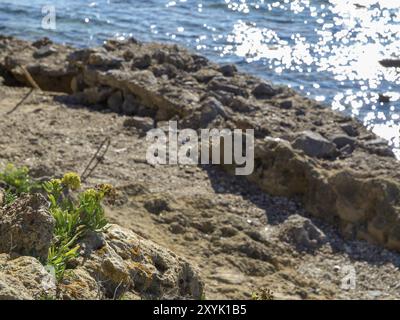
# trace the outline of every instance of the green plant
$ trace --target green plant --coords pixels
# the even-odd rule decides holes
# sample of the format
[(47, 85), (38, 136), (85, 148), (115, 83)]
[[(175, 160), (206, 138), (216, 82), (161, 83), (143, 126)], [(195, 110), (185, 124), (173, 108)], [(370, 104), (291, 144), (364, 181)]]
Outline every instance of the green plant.
[(0, 181), (4, 183), (7, 187), (7, 191), (11, 192), (15, 195), (19, 196), (23, 193), (30, 193), (36, 191), (40, 189), (40, 185), (32, 179), (29, 175), (29, 170), (27, 167), (17, 168), (12, 164), (8, 164), (3, 172), (0, 172)]
[(63, 277), (69, 262), (79, 256), (79, 246), (78, 242), (89, 232), (101, 232), (105, 230), (108, 223), (105, 217), (102, 202), (105, 198), (115, 199), (116, 191), (111, 185), (105, 184), (100, 185), (93, 189), (86, 190), (73, 197), (71, 192), (77, 192), (81, 186), (81, 180), (78, 174), (71, 172), (65, 174), (62, 179), (53, 179), (41, 185), (37, 183), (30, 177), (28, 167), (16, 168), (13, 164), (8, 164), (3, 172), (0, 172), (0, 182), (6, 185), (5, 198), (5, 205), (12, 203), (23, 193), (30, 193), (39, 191), (45, 194), (50, 203), (50, 212), (55, 219), (54, 240), (49, 250), (46, 265), (53, 269), (57, 280), (61, 280)]
[(54, 268), (57, 279), (60, 280), (64, 275), (68, 262), (74, 259), (78, 256), (79, 245), (77, 243), (88, 231), (97, 232), (104, 231), (108, 223), (105, 217), (102, 205), (102, 201), (113, 189), (111, 186), (103, 185), (95, 189), (89, 189), (78, 194), (77, 201), (70, 196), (70, 191), (76, 190), (80, 188), (80, 177), (74, 173), (68, 173), (61, 179), (54, 179), (44, 183), (43, 188), (46, 192), (50, 203), (50, 210), (56, 222), (55, 229), (55, 241), (49, 251), (47, 262), (48, 265)]
[(9, 190), (6, 190), (4, 194), (4, 205), (9, 205), (13, 203), (17, 198), (17, 196)]

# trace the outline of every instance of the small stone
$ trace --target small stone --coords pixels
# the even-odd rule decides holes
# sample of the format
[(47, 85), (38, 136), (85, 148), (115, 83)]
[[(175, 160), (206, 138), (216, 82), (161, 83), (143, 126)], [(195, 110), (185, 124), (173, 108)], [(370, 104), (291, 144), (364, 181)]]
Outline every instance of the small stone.
[(279, 104), (280, 108), (285, 109), (291, 109), (293, 106), (293, 101), (291, 100), (286, 100), (284, 101), (283, 101)]
[(193, 75), (196, 80), (200, 83), (207, 83), (211, 81), (212, 79), (220, 74), (219, 72), (213, 69), (209, 68), (204, 68), (202, 69), (201, 69), (195, 73)]
[(105, 68), (118, 68), (122, 65), (123, 59), (101, 52), (96, 52), (89, 55), (88, 64), (94, 66)]
[(358, 136), (358, 132), (356, 128), (351, 124), (343, 124), (342, 126), (341, 124), (341, 129), (348, 135), (352, 137)]
[(208, 88), (213, 91), (219, 91), (227, 93), (231, 93), (235, 95), (240, 96), (247, 97), (248, 95), (247, 91), (233, 83), (231, 83), (229, 79), (222, 77), (216, 77), (212, 79), (208, 85)]
[(384, 67), (391, 68), (399, 68), (400, 66), (400, 59), (384, 59), (378, 62)]
[(181, 234), (185, 233), (185, 229), (182, 225), (177, 222), (172, 222), (169, 228), (169, 230), (174, 234)]
[(232, 110), (241, 113), (245, 113), (250, 112), (256, 108), (254, 106), (250, 104), (248, 100), (242, 97), (238, 96), (231, 100), (229, 106)]
[(273, 86), (264, 82), (263, 82), (259, 84), (258, 84), (252, 92), (253, 95), (258, 99), (267, 99), (272, 97), (276, 95), (278, 92)]
[(382, 103), (389, 103), (391, 101), (391, 97), (387, 95), (381, 94), (379, 94), (378, 101)]
[(324, 158), (330, 158), (334, 156), (337, 150), (335, 144), (326, 139), (319, 134), (315, 132), (309, 131), (305, 131), (299, 134), (299, 135), (292, 144), (295, 149), (299, 149), (304, 151), (307, 155), (311, 157)]
[(232, 77), (237, 73), (237, 69), (235, 65), (229, 64), (228, 65), (224, 65), (219, 68), (218, 71), (222, 73), (225, 77)]
[(353, 147), (356, 141), (355, 139), (344, 134), (338, 134), (331, 136), (330, 139), (336, 146), (339, 150), (340, 149), (348, 145), (352, 147)]
[(209, 97), (203, 102), (202, 107), (202, 114), (205, 119), (203, 120), (205, 121), (214, 119), (217, 115), (221, 115), (222, 117), (227, 118), (227, 114), (223, 105), (218, 100), (213, 97)]
[(169, 204), (167, 200), (161, 197), (155, 197), (155, 198), (147, 200), (144, 205), (145, 209), (149, 212), (153, 214), (157, 214), (157, 215), (164, 211), (171, 211), (170, 205)]
[(132, 68), (143, 69), (141, 70), (146, 69), (151, 66), (152, 60), (150, 55), (146, 54), (141, 57), (135, 58), (132, 64)]
[(317, 227), (313, 224), (311, 220), (296, 214), (289, 217), (284, 223), (282, 230), (282, 237), (287, 237), (289, 241), (295, 244), (298, 248), (307, 250), (314, 249), (318, 248), (326, 242), (326, 237), (324, 233)]

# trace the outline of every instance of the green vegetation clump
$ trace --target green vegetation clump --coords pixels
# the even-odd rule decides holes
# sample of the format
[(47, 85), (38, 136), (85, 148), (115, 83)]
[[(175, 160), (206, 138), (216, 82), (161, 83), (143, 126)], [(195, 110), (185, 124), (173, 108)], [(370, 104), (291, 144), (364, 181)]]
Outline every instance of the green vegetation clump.
[(29, 170), (26, 168), (16, 168), (12, 165), (8, 165), (4, 171), (0, 173), (0, 182), (6, 185), (5, 202), (6, 205), (15, 201), (21, 194), (25, 193), (40, 192), (46, 196), (50, 203), (50, 211), (56, 222), (54, 233), (54, 241), (49, 250), (47, 261), (45, 262), (48, 267), (53, 268), (57, 280), (61, 280), (63, 277), (69, 262), (79, 256), (79, 246), (78, 242), (89, 232), (101, 232), (106, 229), (108, 222), (105, 217), (102, 201), (107, 197), (113, 199), (115, 196), (115, 190), (111, 185), (105, 184), (100, 185), (93, 188), (78, 192), (81, 187), (81, 181), (79, 175), (75, 173), (66, 173), (62, 179), (53, 179), (42, 184), (35, 182), (29, 175)]
[(29, 170), (27, 167), (17, 168), (12, 164), (8, 164), (3, 172), (0, 172), (0, 181), (6, 186), (5, 195), (5, 204), (7, 205), (12, 203), (23, 193), (31, 193), (40, 190), (40, 184), (35, 182), (29, 175)]

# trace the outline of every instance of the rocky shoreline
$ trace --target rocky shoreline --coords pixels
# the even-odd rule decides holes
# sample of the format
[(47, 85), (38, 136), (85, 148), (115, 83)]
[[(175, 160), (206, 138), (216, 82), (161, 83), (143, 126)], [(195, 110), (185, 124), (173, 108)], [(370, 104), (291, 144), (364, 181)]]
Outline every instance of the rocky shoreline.
[[(53, 92), (55, 103), (71, 106), (70, 116), (83, 105), (100, 113), (111, 112), (122, 117), (121, 127), (140, 136), (144, 131), (154, 127), (165, 128), (169, 120), (177, 120), (181, 128), (224, 128), (255, 129), (255, 171), (244, 184), (254, 185), (258, 197), (264, 192), (269, 195), (294, 199), (308, 217), (315, 217), (338, 229), (347, 241), (362, 240), (391, 250), (400, 251), (400, 223), (399, 219), (400, 187), (398, 180), (398, 163), (386, 142), (367, 130), (357, 121), (337, 113), (285, 87), (275, 86), (250, 75), (239, 73), (234, 65), (220, 66), (177, 46), (152, 43), (140, 43), (133, 39), (124, 42), (110, 41), (101, 48), (79, 50), (55, 44), (46, 38), (32, 43), (8, 37), (0, 37), (0, 76), (3, 80), (3, 95), (21, 86), (32, 86), (20, 66), (24, 66), (42, 90)], [(273, 251), (264, 236), (253, 234), (250, 238), (255, 241), (241, 247), (233, 247), (228, 242), (222, 246), (233, 254), (240, 251), (252, 259), (260, 260), (279, 270), (284, 263), (271, 257)], [(308, 223), (298, 219), (287, 221), (288, 226), (301, 224), (302, 237), (294, 237), (295, 247), (324, 248), (329, 241), (312, 227), (305, 227)], [(176, 235), (183, 234), (188, 222), (184, 216), (190, 214), (190, 209), (181, 216), (175, 216), (167, 222)], [(196, 228), (205, 234), (213, 236), (216, 228), (201, 220)], [(18, 162), (21, 151), (4, 152), (1, 158)], [(291, 227), (284, 225), (277, 238), (291, 238)], [(226, 236), (234, 232), (228, 228), (221, 233)], [(167, 217), (157, 216), (157, 220), (166, 222)], [(4, 137), (1, 146), (8, 146)], [(172, 208), (160, 211), (175, 212)], [(390, 257), (391, 263), (398, 258)], [(147, 211), (154, 211), (147, 205)], [(115, 176), (116, 184), (120, 183)], [(119, 122), (114, 118), (115, 125)]]

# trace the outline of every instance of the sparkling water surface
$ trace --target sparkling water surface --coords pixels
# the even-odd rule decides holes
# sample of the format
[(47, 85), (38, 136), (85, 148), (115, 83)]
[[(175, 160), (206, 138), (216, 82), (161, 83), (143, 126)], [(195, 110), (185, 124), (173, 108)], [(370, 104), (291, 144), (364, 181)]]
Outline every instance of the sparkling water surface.
[[(260, 0), (256, 1), (236, 0), (100, 0), (96, 1), (76, 0), (61, 1), (41, 0), (0, 0), (0, 33), (31, 39), (46, 36), (58, 42), (84, 47), (97, 45), (110, 38), (124, 39), (132, 36), (143, 41), (161, 41), (181, 44), (206, 56), (215, 61), (223, 63), (236, 63), (240, 69), (277, 83), (286, 84), (298, 91), (347, 114), (358, 118), (379, 135), (389, 140), (395, 148), (396, 154), (400, 156), (400, 69), (382, 67), (378, 62), (385, 58), (400, 58), (400, 0), (284, 0), (278, 1)], [(56, 30), (46, 30), (42, 28), (42, 8), (47, 5), (54, 5), (56, 10)], [(379, 93), (391, 98), (389, 103), (379, 103)]]

